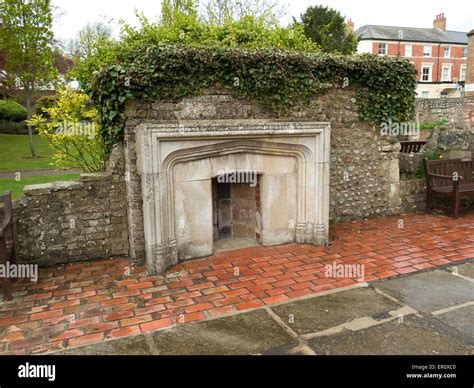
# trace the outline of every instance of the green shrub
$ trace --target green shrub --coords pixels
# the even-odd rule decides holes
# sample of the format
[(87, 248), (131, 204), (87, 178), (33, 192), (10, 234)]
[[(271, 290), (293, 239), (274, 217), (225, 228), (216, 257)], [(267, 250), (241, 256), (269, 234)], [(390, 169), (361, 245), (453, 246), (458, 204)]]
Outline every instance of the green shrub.
[(423, 130), (429, 130), (436, 129), (443, 126), (448, 123), (448, 120), (444, 119), (440, 120), (434, 121), (433, 122), (423, 123), (420, 124), (420, 129)]
[(0, 100), (0, 120), (4, 120), (18, 122), (27, 119), (27, 112), (26, 108), (16, 102), (12, 100)]
[(91, 107), (88, 96), (76, 91), (66, 89), (59, 91), (56, 103), (51, 108), (46, 108), (42, 114), (35, 114), (28, 122), (42, 136), (46, 137), (56, 151), (53, 158), (56, 167), (62, 169), (72, 167), (78, 167), (87, 172), (100, 172), (104, 166), (104, 148), (100, 129), (97, 123), (97, 111)]
[(48, 109), (52, 107), (56, 104), (58, 99), (57, 95), (47, 95), (41, 97), (36, 100), (34, 111), (35, 114), (41, 114), (47, 117), (49, 117), (47, 111)]
[(28, 129), (26, 124), (25, 121), (16, 122), (5, 120), (0, 120), (0, 134), (28, 134)]

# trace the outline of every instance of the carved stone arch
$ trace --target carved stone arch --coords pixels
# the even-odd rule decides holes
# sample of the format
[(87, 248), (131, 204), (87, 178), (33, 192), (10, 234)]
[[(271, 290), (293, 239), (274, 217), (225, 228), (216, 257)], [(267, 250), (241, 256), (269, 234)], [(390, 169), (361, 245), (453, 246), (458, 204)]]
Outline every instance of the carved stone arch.
[[(142, 176), (143, 208), (148, 269), (153, 273), (162, 273), (171, 265), (176, 263), (179, 257), (191, 258), (194, 253), (182, 255), (184, 250), (178, 240), (186, 237), (177, 236), (176, 196), (180, 191), (177, 186), (198, 181), (203, 184), (215, 175), (209, 168), (213, 161), (229, 158), (237, 163), (242, 163), (243, 156), (253, 164), (249, 168), (267, 177), (268, 181), (280, 175), (295, 179), (295, 193), (296, 213), (294, 223), (293, 240), (300, 243), (323, 244), (327, 241), (329, 190), (329, 125), (325, 123), (302, 122), (293, 123), (265, 120), (245, 120), (229, 122), (224, 127), (219, 120), (199, 122), (145, 125), (137, 130), (139, 152), (139, 172)], [(295, 171), (291, 174), (283, 167), (282, 160), (294, 160)], [(204, 166), (197, 173), (190, 167), (194, 162)], [(278, 243), (278, 237), (275, 231), (275, 236), (267, 239), (269, 243)], [(203, 253), (196, 248), (196, 258)], [(276, 174), (277, 169), (282, 168), (281, 174)], [(281, 187), (272, 182), (274, 188)], [(277, 167), (269, 167), (274, 162)], [(270, 229), (267, 235), (272, 236)], [(181, 177), (177, 184), (177, 177)], [(186, 174), (192, 175), (186, 178)]]
[[(282, 143), (276, 143), (254, 139), (237, 140), (229, 141), (219, 143), (218, 149), (213, 145), (194, 147), (187, 149), (174, 151), (166, 157), (163, 163), (163, 168), (166, 172), (168, 182), (166, 203), (162, 204), (167, 211), (168, 227), (170, 238), (175, 239), (175, 223), (173, 219), (175, 212), (175, 206), (173, 197), (174, 191), (174, 178), (173, 170), (176, 165), (185, 161), (190, 161), (234, 154), (256, 154), (285, 156), (294, 157), (297, 161), (297, 165), (301, 167), (298, 171), (298, 187), (303, 187), (305, 179), (305, 165), (310, 162), (313, 157), (311, 150), (306, 145)], [(296, 223), (301, 222), (305, 217), (304, 213), (305, 209), (304, 204), (305, 198), (305, 194), (304, 190), (298, 190), (297, 205), (297, 211), (298, 211)], [(255, 169), (257, 173), (264, 175), (265, 171)], [(209, 178), (213, 178), (212, 174)]]

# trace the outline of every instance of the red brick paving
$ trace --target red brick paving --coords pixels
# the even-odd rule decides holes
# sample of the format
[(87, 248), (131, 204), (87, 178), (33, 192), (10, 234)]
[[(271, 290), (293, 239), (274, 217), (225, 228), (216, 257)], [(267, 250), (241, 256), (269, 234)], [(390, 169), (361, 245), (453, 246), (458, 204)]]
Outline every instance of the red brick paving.
[[(96, 260), (52, 268), (41, 269), (38, 283), (18, 282), (15, 286), (15, 297), (13, 301), (0, 304), (0, 354), (33, 354), (44, 353), (163, 328), (281, 302), (356, 283), (357, 279), (325, 278), (325, 264), (365, 264), (365, 281), (372, 281), (422, 270), (474, 257), (474, 214), (455, 220), (443, 216), (411, 215), (335, 224), (331, 228), (331, 243), (328, 248), (294, 244), (272, 247), (256, 247), (218, 254), (208, 258), (177, 265), (164, 276), (148, 276), (143, 266), (132, 267), (125, 259)], [(398, 219), (404, 219), (404, 229), (398, 229)]]

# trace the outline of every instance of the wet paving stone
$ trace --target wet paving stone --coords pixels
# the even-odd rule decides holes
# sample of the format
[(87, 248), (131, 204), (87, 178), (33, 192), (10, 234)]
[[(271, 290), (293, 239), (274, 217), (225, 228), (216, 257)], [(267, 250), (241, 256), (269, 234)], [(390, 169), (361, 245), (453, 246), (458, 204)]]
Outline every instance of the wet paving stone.
[(400, 307), (399, 305), (370, 288), (359, 288), (317, 297), (273, 307), (272, 310), (298, 334), (306, 334), (323, 330), (348, 322), (361, 317), (371, 316), (375, 319), (382, 319), (387, 317), (389, 311), (395, 310)]
[(462, 265), (454, 266), (456, 267), (459, 274), (473, 279), (474, 281), (474, 262), (469, 262), (471, 263), (460, 264)]
[(144, 335), (139, 335), (98, 343), (82, 347), (54, 353), (54, 355), (150, 355), (151, 353), (150, 348), (147, 343)]
[(470, 301), (474, 301), (474, 283), (469, 281), (455, 276), (446, 271), (438, 270), (427, 272), (380, 282), (376, 284), (376, 287), (406, 304), (420, 311), (431, 312), (462, 304)]
[(414, 315), (405, 317), (402, 324), (396, 320), (383, 324), (354, 332), (346, 330), (339, 334), (311, 339), (308, 344), (318, 355), (470, 355), (474, 354), (474, 347), (467, 342), (454, 330), (429, 316), (419, 317)]
[(219, 319), (188, 324), (153, 333), (153, 339), (159, 355), (236, 355), (258, 354), (268, 349), (281, 347), (293, 341), (290, 335), (285, 332), (264, 310), (251, 312)]
[(474, 305), (470, 305), (465, 307), (442, 314), (436, 316), (436, 318), (442, 321), (451, 327), (456, 329), (465, 335), (466, 340), (471, 342), (474, 346)]

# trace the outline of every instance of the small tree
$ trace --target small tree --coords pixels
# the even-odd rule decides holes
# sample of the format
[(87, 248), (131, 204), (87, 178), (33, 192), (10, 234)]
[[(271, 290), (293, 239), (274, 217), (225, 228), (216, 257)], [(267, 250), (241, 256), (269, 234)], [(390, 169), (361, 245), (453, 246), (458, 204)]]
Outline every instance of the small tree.
[[(5, 56), (5, 70), (23, 89), (25, 93), (28, 119), (32, 116), (33, 109), (32, 102), (33, 93), (37, 88), (50, 82), (55, 78), (55, 71), (53, 67), (52, 44), (53, 38), (51, 5), (50, 0), (2, 0), (0, 4), (0, 48)], [(32, 158), (37, 158), (33, 142), (32, 129), (28, 124), (29, 140)]]
[(112, 55), (114, 42), (112, 35), (112, 30), (110, 26), (102, 22), (89, 23), (80, 30), (76, 38), (68, 40), (64, 43), (66, 55), (72, 60), (73, 64), (71, 71), (67, 75), (69, 79), (77, 80), (83, 90), (89, 90), (89, 84), (92, 78), (93, 73), (108, 62), (107, 58)]
[(279, 19), (285, 15), (286, 11), (285, 7), (279, 4), (277, 0), (205, 0), (202, 9), (202, 16), (205, 21), (212, 24), (223, 25), (229, 20), (238, 20), (250, 16), (256, 19), (261, 19), (267, 24), (271, 25), (277, 23)]
[(44, 107), (41, 112), (32, 116), (28, 123), (34, 127), (40, 135), (46, 137), (56, 152), (53, 156), (56, 168), (78, 167), (87, 172), (97, 172), (103, 170), (104, 146), (97, 118), (97, 111), (92, 107), (89, 97), (85, 94), (72, 90), (65, 89), (58, 92), (57, 101), (49, 107)]
[(345, 23), (344, 18), (337, 10), (323, 6), (310, 6), (301, 17), (305, 35), (318, 45), (324, 52), (343, 54), (353, 54), (357, 49), (358, 40), (353, 32), (348, 29)]
[(184, 15), (197, 20), (198, 13), (197, 12), (197, 4), (195, 0), (162, 0), (162, 14), (161, 18), (164, 26), (168, 26), (173, 25), (176, 19), (177, 15)]
[(66, 52), (70, 57), (74, 57), (80, 60), (85, 60), (96, 54), (98, 50), (103, 44), (107, 44), (112, 38), (112, 28), (103, 22), (96, 22), (94, 23), (89, 23), (80, 30), (76, 38), (66, 42)]

